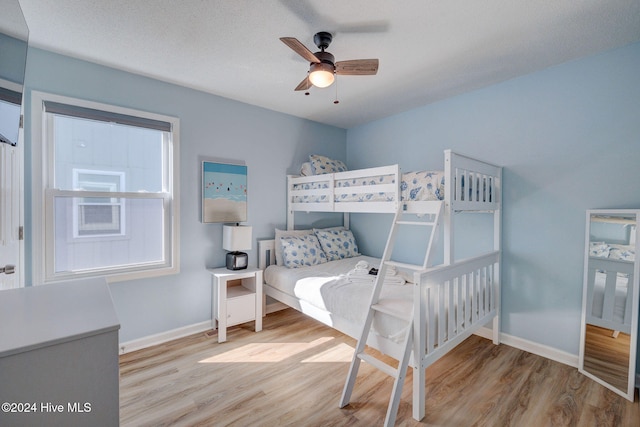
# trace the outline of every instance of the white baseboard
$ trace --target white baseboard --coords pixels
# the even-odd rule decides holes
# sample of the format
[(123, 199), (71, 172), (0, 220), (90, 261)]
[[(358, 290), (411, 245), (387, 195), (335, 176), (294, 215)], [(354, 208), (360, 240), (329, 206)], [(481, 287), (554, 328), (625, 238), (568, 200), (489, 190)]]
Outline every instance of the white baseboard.
[[(120, 354), (128, 353), (146, 348), (197, 333), (204, 332), (212, 329), (211, 320), (202, 322), (156, 334), (125, 342), (121, 342), (119, 345)], [(276, 302), (271, 304), (266, 305), (265, 314), (271, 313), (288, 308), (288, 306), (280, 302)]]
[(203, 322), (198, 323), (141, 338), (125, 342), (119, 343), (120, 354), (123, 354), (160, 344), (200, 332), (204, 332), (211, 329), (211, 319)]
[[(197, 333), (208, 331), (212, 328), (210, 320), (156, 334), (125, 342), (121, 342), (119, 345), (120, 354), (124, 354), (146, 348)], [(271, 313), (288, 308), (288, 306), (280, 302), (276, 302), (271, 304), (266, 305), (265, 314)]]
[[(125, 342), (119, 343), (120, 354), (123, 354), (160, 344), (176, 339), (200, 332), (204, 332), (211, 329), (211, 320), (206, 321), (160, 333), (137, 339)], [(500, 333), (500, 342), (506, 345), (544, 357), (570, 366), (578, 368), (578, 356), (570, 354), (560, 350), (516, 337), (504, 333)], [(266, 314), (288, 308), (285, 304), (279, 303), (273, 303), (266, 306)], [(476, 334), (488, 339), (493, 339), (492, 329), (484, 327), (479, 329)], [(640, 373), (637, 378), (636, 383), (640, 385)]]
[[(578, 368), (579, 359), (578, 355), (571, 354), (554, 348), (503, 333), (500, 333), (500, 342), (506, 345), (559, 362), (575, 368)], [(488, 339), (492, 339), (492, 330), (488, 328), (481, 328), (476, 334)]]
[(485, 327), (481, 327), (480, 329), (476, 331), (475, 335), (477, 335), (483, 338), (491, 340), (493, 339), (493, 336), (492, 329)]

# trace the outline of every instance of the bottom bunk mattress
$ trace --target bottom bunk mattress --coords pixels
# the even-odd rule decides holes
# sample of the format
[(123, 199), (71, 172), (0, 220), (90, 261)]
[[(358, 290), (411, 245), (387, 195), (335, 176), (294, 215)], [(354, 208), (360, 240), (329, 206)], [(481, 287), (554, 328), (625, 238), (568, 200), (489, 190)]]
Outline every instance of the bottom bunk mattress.
[[(374, 285), (375, 276), (366, 277), (366, 275), (353, 274), (358, 264), (358, 270), (362, 270), (363, 262), (371, 268), (379, 268), (380, 259), (364, 256), (355, 257), (328, 262), (319, 265), (291, 268), (271, 264), (264, 272), (265, 284), (298, 300), (356, 325), (361, 325), (365, 319)], [(383, 286), (379, 302), (401, 312), (410, 313), (412, 309), (413, 287), (411, 283), (401, 284), (408, 278), (398, 272), (398, 277), (390, 277)], [(375, 317), (373, 327), (377, 335), (398, 342), (408, 323), (391, 316), (381, 315)]]

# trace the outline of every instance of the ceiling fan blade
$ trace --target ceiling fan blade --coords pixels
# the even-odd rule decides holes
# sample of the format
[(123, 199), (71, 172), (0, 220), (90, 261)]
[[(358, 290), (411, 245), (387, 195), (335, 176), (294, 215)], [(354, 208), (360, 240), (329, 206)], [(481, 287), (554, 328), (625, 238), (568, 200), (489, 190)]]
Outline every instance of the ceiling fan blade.
[(378, 59), (362, 59), (358, 60), (354, 60), (340, 61), (335, 63), (336, 74), (343, 75), (375, 75), (378, 69), (379, 61)]
[(307, 47), (295, 38), (291, 37), (281, 37), (280, 40), (301, 56), (308, 61), (312, 63), (319, 63), (320, 61)]
[(303, 80), (302, 80), (294, 90), (296, 91), (305, 90), (309, 89), (312, 85), (308, 77), (308, 76)]

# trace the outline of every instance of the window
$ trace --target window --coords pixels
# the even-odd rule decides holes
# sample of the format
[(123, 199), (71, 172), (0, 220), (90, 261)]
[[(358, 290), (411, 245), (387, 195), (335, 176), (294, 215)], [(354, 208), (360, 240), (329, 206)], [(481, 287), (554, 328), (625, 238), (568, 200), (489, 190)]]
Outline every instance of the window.
[[(74, 237), (106, 235), (124, 235), (125, 229), (125, 217), (124, 207), (120, 198), (98, 197), (85, 197), (74, 200), (73, 221)], [(79, 169), (73, 169), (73, 186), (74, 190), (94, 191), (119, 192), (124, 189), (124, 172), (99, 171)]]
[[(0, 143), (7, 143), (13, 145), (17, 145), (20, 122), (22, 94), (13, 90), (5, 88), (0, 86)], [(0, 79), (0, 83), (13, 88), (17, 84)], [(16, 89), (20, 90), (22, 88), (18, 85)]]
[[(34, 154), (34, 166), (39, 159), (42, 166), (42, 189), (34, 189), (34, 194), (42, 194), (40, 207), (34, 201), (34, 219), (36, 210), (41, 210), (43, 220), (34, 222), (34, 247), (39, 254), (34, 253), (34, 281), (38, 283), (78, 277), (109, 276), (111, 280), (122, 280), (178, 272), (178, 133), (179, 121), (175, 118), (34, 92), (33, 109), (34, 135), (42, 134), (42, 155), (38, 160)], [(39, 182), (34, 175), (34, 183)]]

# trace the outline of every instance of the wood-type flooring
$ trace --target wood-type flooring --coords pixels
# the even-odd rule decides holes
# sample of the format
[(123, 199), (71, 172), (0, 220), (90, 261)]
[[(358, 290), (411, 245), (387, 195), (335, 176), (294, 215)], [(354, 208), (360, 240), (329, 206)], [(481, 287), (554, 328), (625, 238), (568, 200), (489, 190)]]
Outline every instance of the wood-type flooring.
[(584, 370), (590, 373), (612, 385), (626, 394), (629, 372), (629, 362), (631, 342), (630, 335), (620, 332), (616, 337), (612, 336), (613, 330), (598, 327), (587, 323), (586, 328), (584, 363)]
[[(227, 342), (218, 344), (215, 331), (197, 334), (120, 356), (120, 416), (121, 426), (382, 426), (392, 386), (392, 378), (362, 362), (350, 405), (342, 409), (337, 408), (355, 344), (355, 340), (290, 309), (265, 316), (262, 332), (253, 333), (253, 322), (228, 329)], [(580, 374), (577, 369), (504, 345), (496, 346), (484, 338), (472, 336), (427, 369), (426, 416), (420, 423), (412, 418), (412, 375), (410, 369), (404, 386), (396, 426), (515, 426), (519, 427), (564, 426), (640, 427), (640, 408), (637, 396), (634, 404)]]

